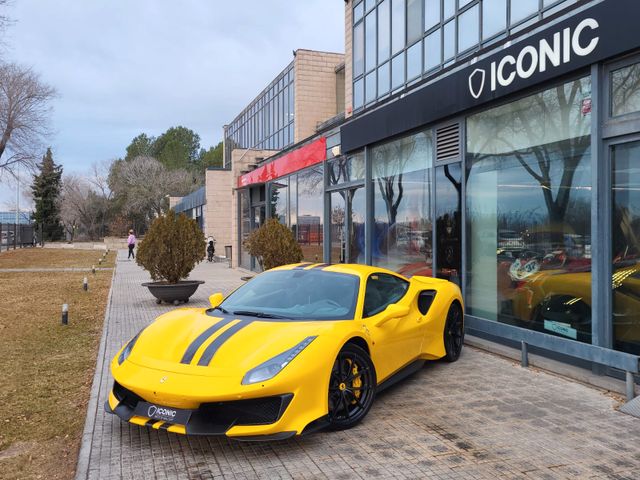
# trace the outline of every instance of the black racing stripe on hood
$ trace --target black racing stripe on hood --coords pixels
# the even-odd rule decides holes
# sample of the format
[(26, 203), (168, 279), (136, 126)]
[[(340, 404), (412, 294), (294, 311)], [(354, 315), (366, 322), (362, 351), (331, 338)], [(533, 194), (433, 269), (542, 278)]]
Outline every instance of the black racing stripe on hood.
[(291, 269), (294, 270), (301, 270), (306, 268), (313, 264), (309, 262), (307, 263), (303, 263)]
[(186, 364), (190, 364), (198, 349), (203, 345), (205, 341), (209, 338), (217, 331), (232, 322), (235, 318), (231, 317), (224, 317), (218, 322), (208, 328), (203, 332), (190, 344), (185, 353), (180, 363)]
[(321, 263), (316, 265), (315, 265), (308, 270), (311, 270), (313, 269), (324, 268), (332, 265), (329, 263)]
[(208, 366), (213, 357), (221, 346), (232, 336), (240, 330), (253, 322), (255, 320), (240, 320), (240, 321), (226, 330), (220, 335), (206, 348), (198, 362), (198, 366)]

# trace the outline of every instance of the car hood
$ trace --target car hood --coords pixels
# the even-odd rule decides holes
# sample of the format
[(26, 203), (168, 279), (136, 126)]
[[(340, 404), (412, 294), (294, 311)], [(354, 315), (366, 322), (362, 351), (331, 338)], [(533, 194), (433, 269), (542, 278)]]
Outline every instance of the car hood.
[(203, 309), (180, 309), (161, 316), (141, 332), (127, 360), (144, 367), (180, 373), (210, 376), (232, 376), (246, 373), (246, 371), (295, 346), (309, 336), (317, 336), (331, 331), (337, 321), (307, 321), (264, 319), (242, 316), (226, 315), (216, 311), (214, 317)]

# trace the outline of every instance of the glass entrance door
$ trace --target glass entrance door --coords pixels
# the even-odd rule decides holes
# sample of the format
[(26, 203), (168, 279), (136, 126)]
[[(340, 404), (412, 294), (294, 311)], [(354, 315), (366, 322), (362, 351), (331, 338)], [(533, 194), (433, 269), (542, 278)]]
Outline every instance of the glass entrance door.
[(331, 263), (365, 263), (365, 230), (364, 225), (366, 205), (364, 187), (359, 187), (335, 191), (330, 194), (330, 222), (331, 240), (330, 259)]
[(615, 349), (638, 355), (640, 351), (640, 140), (612, 145), (610, 150), (612, 191), (611, 231), (612, 253), (612, 299), (613, 345)]

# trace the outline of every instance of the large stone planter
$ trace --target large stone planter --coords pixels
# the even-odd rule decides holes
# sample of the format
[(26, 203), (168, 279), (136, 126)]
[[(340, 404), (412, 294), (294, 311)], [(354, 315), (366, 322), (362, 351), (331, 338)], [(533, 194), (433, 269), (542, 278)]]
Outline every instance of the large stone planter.
[(152, 295), (156, 298), (157, 303), (165, 302), (177, 305), (181, 303), (186, 303), (195, 292), (200, 284), (206, 283), (204, 281), (196, 280), (187, 280), (185, 281), (181, 281), (175, 284), (170, 284), (166, 282), (151, 282), (143, 283), (142, 285), (147, 287)]

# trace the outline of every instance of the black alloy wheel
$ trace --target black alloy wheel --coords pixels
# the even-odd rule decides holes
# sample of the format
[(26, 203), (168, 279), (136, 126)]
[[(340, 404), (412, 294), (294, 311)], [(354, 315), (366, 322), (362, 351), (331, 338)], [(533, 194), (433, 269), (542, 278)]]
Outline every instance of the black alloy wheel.
[(453, 302), (450, 307), (447, 316), (444, 332), (444, 342), (446, 354), (444, 359), (449, 362), (455, 362), (459, 357), (462, 349), (464, 338), (464, 324), (462, 308), (458, 302)]
[(328, 395), (329, 413), (328, 411), (329, 429), (340, 430), (351, 428), (365, 417), (372, 405), (376, 391), (376, 374), (374, 366), (366, 351), (354, 344), (346, 344), (339, 353), (335, 361), (331, 372)]

